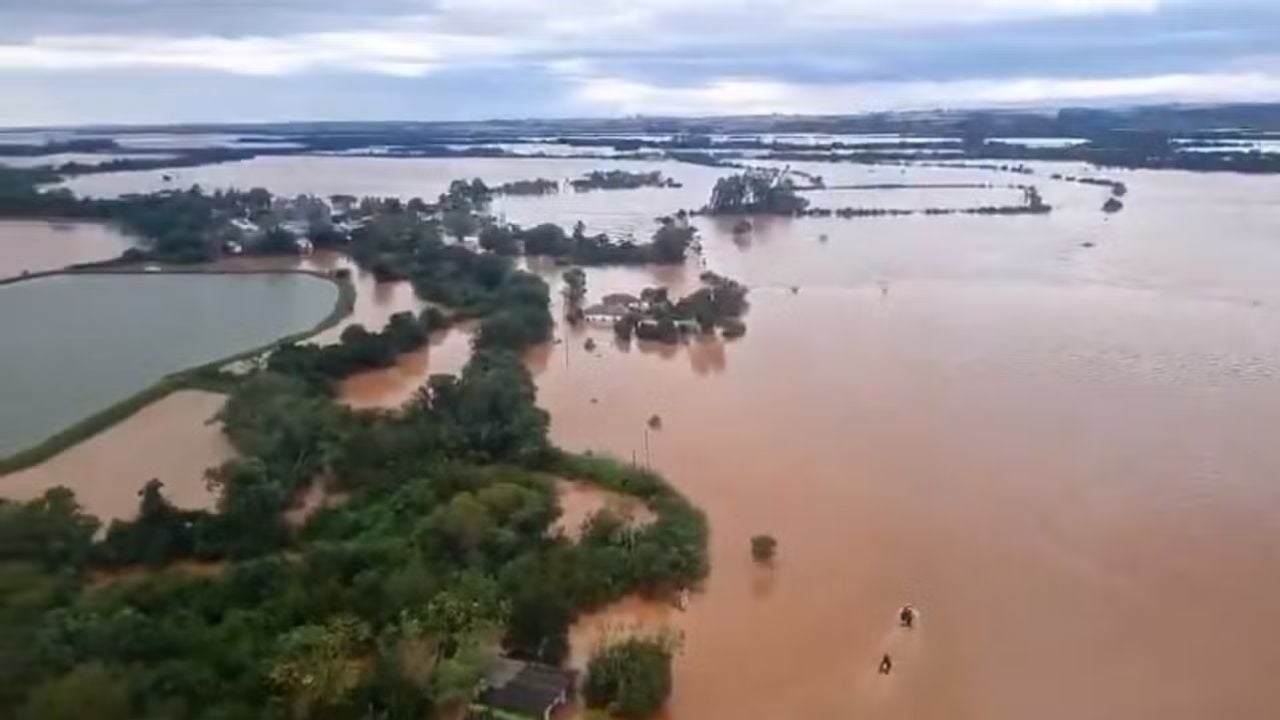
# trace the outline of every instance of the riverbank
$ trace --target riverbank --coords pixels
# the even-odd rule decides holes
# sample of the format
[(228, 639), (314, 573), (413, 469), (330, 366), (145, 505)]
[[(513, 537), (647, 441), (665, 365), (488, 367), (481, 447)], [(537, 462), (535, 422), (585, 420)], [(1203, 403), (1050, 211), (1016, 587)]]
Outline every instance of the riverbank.
[(166, 268), (158, 272), (132, 267), (99, 268), (94, 267), (35, 273), (9, 281), (5, 284), (62, 276), (111, 275), (199, 275), (294, 274), (307, 275), (333, 283), (338, 290), (338, 296), (331, 311), (315, 325), (303, 331), (284, 336), (268, 343), (165, 375), (154, 383), (50, 436), (43, 440), (0, 459), (0, 477), (37, 464), (123, 421), (149, 405), (180, 389), (220, 390), (226, 385), (218, 370), (231, 363), (258, 356), (284, 344), (301, 341), (319, 334), (337, 325), (352, 312), (355, 306), (355, 288), (349, 279), (318, 271), (301, 269), (244, 270), (216, 269)]

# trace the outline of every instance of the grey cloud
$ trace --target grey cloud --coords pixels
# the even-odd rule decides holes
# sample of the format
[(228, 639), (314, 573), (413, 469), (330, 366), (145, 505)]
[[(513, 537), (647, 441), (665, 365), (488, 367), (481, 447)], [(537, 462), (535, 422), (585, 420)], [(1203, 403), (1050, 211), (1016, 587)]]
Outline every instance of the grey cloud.
[(338, 30), (390, 23), (400, 18), (432, 13), (437, 4), (432, 0), (365, 0), (349, 3), (318, 0), (0, 0), (0, 39), (18, 41), (41, 35), (91, 34), (158, 35), (186, 36), (197, 35), (275, 35)]

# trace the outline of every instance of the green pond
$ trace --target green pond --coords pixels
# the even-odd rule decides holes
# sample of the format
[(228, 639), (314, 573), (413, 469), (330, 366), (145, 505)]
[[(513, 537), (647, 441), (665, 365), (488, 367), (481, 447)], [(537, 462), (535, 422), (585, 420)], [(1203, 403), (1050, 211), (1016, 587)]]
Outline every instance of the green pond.
[(141, 390), (170, 373), (262, 346), (278, 338), (312, 328), (328, 315), (338, 298), (338, 287), (326, 280), (305, 274), (187, 275), (92, 275), (58, 276), (0, 286), (0, 327), (6, 331), (0, 345), (0, 456), (25, 448)]

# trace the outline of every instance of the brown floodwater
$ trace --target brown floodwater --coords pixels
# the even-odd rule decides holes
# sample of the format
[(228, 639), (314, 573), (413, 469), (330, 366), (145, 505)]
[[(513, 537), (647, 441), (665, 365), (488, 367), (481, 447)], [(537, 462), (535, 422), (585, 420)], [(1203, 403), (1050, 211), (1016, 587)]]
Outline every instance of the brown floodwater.
[(633, 525), (640, 526), (650, 523), (655, 519), (654, 513), (637, 498), (609, 491), (584, 483), (565, 480), (556, 480), (557, 499), (561, 512), (551, 530), (573, 539), (579, 538), (586, 523), (595, 514), (605, 511)]
[[(706, 510), (711, 522), (712, 574), (684, 610), (634, 599), (581, 621), (572, 634), (578, 663), (605, 627), (672, 625), (684, 635), (668, 717), (677, 720), (760, 718), (1187, 719), (1211, 717), (1272, 718), (1280, 706), (1280, 689), (1270, 677), (1280, 658), (1268, 630), (1279, 626), (1280, 449), (1268, 432), (1280, 421), (1280, 178), (1117, 171), (1130, 188), (1123, 213), (1104, 217), (1102, 189), (1036, 179), (1055, 211), (1051, 216), (761, 220), (747, 236), (733, 236), (727, 223), (700, 218), (706, 266), (752, 286), (747, 337), (670, 347), (616, 344), (606, 329), (558, 329), (560, 341), (529, 355), (556, 443), (650, 463)], [(692, 177), (683, 191), (557, 196), (542, 207), (565, 220), (599, 207), (592, 222), (626, 231), (690, 203), (706, 182)], [(421, 369), (398, 367), (343, 388), (352, 404), (395, 406), (432, 370), (433, 347)], [(692, 288), (701, 262), (677, 270), (613, 269), (588, 271), (590, 297), (657, 283)], [(1023, 176), (932, 169), (904, 174), (913, 182), (1020, 182)], [(872, 183), (899, 170), (814, 164), (829, 184)], [(752, 563), (748, 538), (764, 531), (778, 537), (778, 558), (771, 568)], [(148, 444), (145, 432), (92, 469), (101, 475)], [(922, 616), (912, 632), (896, 627), (896, 611), (910, 601)], [(504, 210), (521, 221), (539, 212), (535, 201), (513, 200)], [(458, 345), (439, 369), (465, 358), (465, 333), (456, 333)], [(880, 677), (875, 666), (886, 651), (895, 659), (893, 674)], [(662, 430), (645, 431), (654, 413), (664, 418)]]
[(116, 257), (133, 244), (127, 236), (110, 226), (102, 223), (34, 220), (0, 220), (0, 278), (17, 276), (27, 272), (40, 272), (60, 269), (72, 264), (105, 260)]
[[(739, 341), (697, 340), (679, 348), (616, 344), (606, 330), (561, 328), (559, 342), (529, 355), (557, 443), (651, 463), (708, 511), (712, 525), (712, 575), (686, 611), (634, 599), (583, 619), (572, 633), (575, 663), (604, 635), (669, 625), (685, 637), (669, 718), (953, 718), (1272, 717), (1280, 695), (1268, 676), (1280, 653), (1258, 630), (1280, 624), (1274, 569), (1280, 557), (1280, 488), (1272, 481), (1280, 456), (1264, 429), (1280, 421), (1280, 296), (1270, 279), (1280, 268), (1277, 179), (1122, 172), (1131, 190), (1124, 213), (1106, 218), (1098, 188), (1048, 182), (1044, 193), (1059, 209), (1049, 218), (896, 218), (864, 220), (761, 220), (747, 237), (733, 235), (726, 223), (702, 219), (705, 265), (753, 287), (748, 335)], [(591, 296), (661, 284), (683, 291), (695, 285), (699, 262), (683, 270), (589, 270)], [(779, 560), (770, 568), (751, 562), (748, 538), (762, 531), (780, 539)], [(923, 617), (913, 632), (896, 628), (895, 611), (910, 601)], [(869, 170), (821, 167), (839, 182), (861, 181)], [(892, 676), (875, 672), (883, 652), (896, 659)], [(660, 413), (664, 429), (646, 432), (645, 420)], [(653, 214), (648, 206), (634, 209), (634, 222)], [(369, 399), (349, 385), (353, 403)]]
[(217, 425), (211, 422), (226, 400), (224, 395), (186, 390), (175, 392), (150, 405), (124, 421), (35, 466), (0, 478), (0, 496), (24, 501), (38, 496), (50, 487), (65, 486), (73, 490), (82, 506), (106, 524), (113, 519), (126, 519), (136, 515), (139, 499), (137, 493), (153, 478), (163, 481), (165, 496), (180, 508), (208, 509), (214, 506), (218, 497), (205, 485), (204, 470), (218, 465), (234, 456), (234, 450)]
[(472, 327), (469, 323), (433, 334), (425, 347), (399, 356), (394, 366), (387, 369), (357, 374), (342, 381), (338, 394), (346, 404), (356, 409), (387, 408), (399, 407), (412, 398), (432, 374), (458, 374), (470, 356)]
[[(646, 458), (708, 511), (712, 525), (712, 575), (686, 612), (632, 602), (586, 619), (574, 634), (579, 649), (602, 625), (666, 622), (684, 633), (670, 718), (954, 718), (1273, 717), (1280, 695), (1268, 676), (1280, 654), (1264, 633), (1280, 621), (1276, 604), (1280, 489), (1273, 481), (1280, 454), (1265, 429), (1280, 421), (1280, 296), (1266, 278), (1280, 268), (1276, 180), (1134, 172), (1128, 210), (1108, 220), (1097, 213), (1098, 193), (1053, 185), (1063, 210), (1049, 218), (764, 222), (745, 240), (704, 224), (707, 264), (754, 287), (745, 339), (692, 344), (670, 355), (617, 348), (601, 332), (594, 355), (573, 340), (566, 361), (537, 364), (541, 403), (552, 412), (554, 437), (564, 446)], [(589, 272), (592, 295), (654, 283), (644, 271)], [(762, 531), (779, 538), (779, 557), (772, 569), (751, 562), (748, 538)], [(895, 627), (895, 611), (909, 601), (921, 609), (923, 622), (910, 632)], [(879, 676), (875, 666), (886, 651), (896, 659), (892, 676)], [(665, 423), (645, 440), (645, 420), (655, 412)]]

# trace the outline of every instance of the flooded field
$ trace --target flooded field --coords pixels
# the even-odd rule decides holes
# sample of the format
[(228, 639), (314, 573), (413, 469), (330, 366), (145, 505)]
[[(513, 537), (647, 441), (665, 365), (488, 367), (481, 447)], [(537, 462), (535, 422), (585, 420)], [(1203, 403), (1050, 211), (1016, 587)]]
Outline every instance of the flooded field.
[(27, 272), (39, 272), (60, 269), (72, 264), (99, 261), (114, 258), (133, 245), (129, 237), (107, 225), (87, 222), (52, 222), (37, 220), (2, 220), (0, 224), (0, 279), (17, 276)]
[[(79, 176), (64, 184), (80, 196), (107, 197), (172, 188), (186, 188), (197, 184), (206, 189), (265, 187), (280, 195), (314, 194), (324, 196), (340, 194), (434, 198), (446, 190), (454, 179), (479, 177), (492, 185), (541, 177), (560, 180), (576, 177), (593, 170), (626, 169), (633, 171), (670, 170), (672, 176), (708, 176), (713, 183), (718, 170), (667, 161), (628, 161), (585, 159), (419, 158), (354, 157), (304, 155), (296, 156), (260, 156), (249, 160), (204, 166), (146, 171), (128, 171)], [(704, 201), (708, 184), (696, 193), (700, 201)]]
[(316, 325), (332, 310), (338, 291), (334, 283), (307, 275), (80, 275), (43, 278), (0, 287), (0, 325), (12, 341), (5, 344), (0, 361), (0, 453), (6, 454), (26, 447), (149, 386), (165, 375), (260, 346)]
[(178, 391), (146, 407), (131, 418), (31, 468), (0, 477), (0, 497), (25, 500), (37, 497), (49, 488), (61, 484), (74, 490), (80, 504), (106, 524), (111, 520), (132, 518), (137, 512), (139, 500), (137, 493), (154, 477), (165, 483), (164, 493), (176, 506), (191, 509), (211, 509), (218, 498), (206, 485), (203, 469), (219, 465), (235, 455), (218, 424), (211, 422), (226, 400), (222, 395), (193, 391)]
[[(558, 341), (529, 356), (557, 444), (608, 452), (656, 467), (708, 512), (712, 527), (712, 575), (685, 611), (633, 600), (584, 620), (573, 632), (578, 659), (604, 628), (635, 622), (673, 625), (685, 634), (668, 718), (955, 718), (961, 720), (1272, 717), (1280, 692), (1270, 677), (1280, 652), (1264, 630), (1280, 625), (1276, 568), (1280, 562), (1280, 450), (1268, 431), (1280, 421), (1280, 178), (1145, 172), (1099, 173), (1128, 183), (1125, 211), (1104, 216), (1105, 189), (1049, 180), (1048, 172), (1081, 173), (1081, 167), (1038, 165), (1035, 177), (979, 171), (812, 164), (828, 183), (937, 182), (1037, 183), (1055, 212), (1049, 216), (759, 220), (750, 235), (733, 235), (730, 221), (699, 218), (706, 266), (752, 287), (747, 336), (737, 341), (695, 341), (685, 346), (617, 345), (607, 330), (558, 328)], [(451, 178), (480, 176), (491, 182), (556, 173), (561, 178), (606, 165), (596, 161), (450, 161), (428, 172), (428, 161), (274, 157), (307, 165), (234, 173), (235, 164), (198, 169), (201, 177), (284, 192), (432, 194)], [(674, 165), (669, 172), (686, 188), (505, 199), (499, 209), (518, 222), (585, 219), (598, 228), (641, 234), (657, 215), (702, 204), (718, 170)], [(427, 374), (465, 361), (465, 332), (390, 370), (351, 379), (342, 392), (358, 406), (399, 405)], [(699, 261), (683, 269), (591, 269), (589, 297), (661, 283), (683, 291), (696, 286)], [(763, 531), (778, 537), (778, 559), (771, 568), (752, 563), (748, 538)], [(909, 601), (923, 613), (914, 631), (897, 628), (895, 611)], [(134, 177), (113, 184), (96, 177), (111, 193), (139, 189)], [(891, 677), (875, 674), (883, 652), (896, 660)], [(645, 429), (654, 413), (662, 416), (662, 430)]]
[[(0, 165), (9, 167), (26, 168), (32, 168), (42, 166), (51, 166), (55, 167), (70, 163), (89, 165), (99, 165), (118, 160), (151, 160), (164, 159), (171, 156), (161, 153), (148, 154), (128, 153), (87, 153), (66, 152), (45, 155), (25, 156), (5, 156), (0, 153)], [(0, 144), (0, 152), (4, 146)]]

